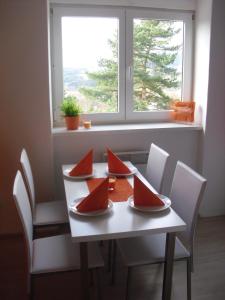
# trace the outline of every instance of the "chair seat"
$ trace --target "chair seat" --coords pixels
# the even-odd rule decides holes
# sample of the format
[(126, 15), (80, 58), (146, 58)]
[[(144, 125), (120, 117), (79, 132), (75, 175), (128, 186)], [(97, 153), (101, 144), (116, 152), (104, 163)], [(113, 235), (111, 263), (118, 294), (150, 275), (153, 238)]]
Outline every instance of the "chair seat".
[[(132, 238), (117, 240), (117, 244), (124, 262), (128, 266), (132, 267), (133, 266), (137, 266), (162, 262), (164, 262), (165, 258), (165, 254), (166, 234), (154, 234), (156, 235), (145, 236), (136, 238)], [(177, 237), (176, 239), (175, 248), (175, 253), (174, 258), (177, 259), (185, 258), (190, 256), (190, 254)]]
[[(56, 272), (74, 270), (80, 270), (80, 243), (72, 243), (70, 234), (66, 234), (33, 240), (33, 257), (31, 273), (36, 274)], [(90, 269), (92, 268), (103, 267), (104, 263), (99, 249), (97, 243), (93, 242), (88, 244), (88, 265)]]
[(65, 201), (48, 201), (50, 202), (46, 202), (36, 203), (35, 208), (35, 213), (33, 223), (34, 226), (55, 225), (58, 224), (68, 223), (68, 214), (67, 210), (66, 203)]

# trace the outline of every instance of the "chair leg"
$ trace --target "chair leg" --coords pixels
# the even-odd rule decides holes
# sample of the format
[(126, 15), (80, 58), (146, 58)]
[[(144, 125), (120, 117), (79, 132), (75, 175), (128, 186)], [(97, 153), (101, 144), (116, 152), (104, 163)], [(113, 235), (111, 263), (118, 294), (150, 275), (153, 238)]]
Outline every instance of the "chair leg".
[(90, 272), (90, 286), (93, 286), (94, 284), (93, 271), (93, 269), (90, 269), (89, 274)]
[(124, 299), (129, 300), (129, 296), (130, 292), (129, 294), (130, 289), (129, 288), (129, 284), (131, 280), (131, 267), (128, 267), (127, 273), (126, 288), (126, 298)]
[(98, 300), (102, 300), (102, 283), (101, 278), (102, 280), (101, 271), (98, 267), (96, 270), (97, 280), (97, 298)]
[(33, 300), (34, 298), (34, 279), (32, 275), (30, 277), (30, 285), (29, 296), (29, 300)]
[(187, 258), (187, 300), (191, 300), (191, 270), (192, 268), (191, 263), (191, 259), (189, 258)]
[(113, 240), (112, 243), (112, 257), (111, 272), (111, 284), (113, 285), (115, 283), (115, 279), (116, 265), (117, 248), (116, 241)]
[(112, 271), (111, 270), (112, 262), (112, 246), (113, 242), (114, 241), (110, 240), (108, 242), (108, 272)]

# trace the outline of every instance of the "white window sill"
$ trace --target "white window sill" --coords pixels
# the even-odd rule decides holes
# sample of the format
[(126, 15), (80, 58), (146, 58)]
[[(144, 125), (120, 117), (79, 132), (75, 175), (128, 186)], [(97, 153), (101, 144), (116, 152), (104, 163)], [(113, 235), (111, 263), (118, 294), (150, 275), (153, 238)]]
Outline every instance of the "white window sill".
[(92, 134), (93, 133), (126, 133), (130, 132), (129, 133), (137, 131), (154, 130), (202, 130), (202, 126), (195, 124), (170, 123), (146, 123), (142, 124), (129, 124), (99, 125), (95, 125), (90, 128), (92, 129), (86, 129), (80, 126), (78, 130), (68, 130), (64, 127), (57, 127), (52, 129), (53, 136), (54, 135), (62, 135), (60, 134), (74, 135), (86, 133)]

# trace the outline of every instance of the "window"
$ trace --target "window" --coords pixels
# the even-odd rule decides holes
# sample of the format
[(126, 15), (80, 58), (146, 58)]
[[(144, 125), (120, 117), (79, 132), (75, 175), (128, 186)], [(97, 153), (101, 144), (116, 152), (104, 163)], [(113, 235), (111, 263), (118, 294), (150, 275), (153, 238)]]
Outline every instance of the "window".
[(60, 121), (60, 113), (59, 109), (62, 99), (67, 96), (73, 96), (77, 98), (83, 110), (83, 115), (89, 115), (91, 120), (95, 122), (106, 122), (110, 123), (134, 120), (139, 121), (168, 120), (171, 100), (191, 100), (192, 32), (192, 17), (191, 13), (174, 12), (145, 9), (123, 8), (71, 7), (53, 6), (51, 23), (52, 77), (53, 86), (52, 90), (54, 117), (55, 122)]

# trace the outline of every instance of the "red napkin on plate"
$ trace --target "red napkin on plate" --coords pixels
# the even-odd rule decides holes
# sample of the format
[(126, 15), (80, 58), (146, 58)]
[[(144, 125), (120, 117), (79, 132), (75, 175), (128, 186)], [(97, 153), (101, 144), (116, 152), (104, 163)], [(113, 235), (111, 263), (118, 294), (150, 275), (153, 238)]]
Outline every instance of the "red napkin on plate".
[(108, 161), (108, 170), (110, 173), (121, 174), (127, 174), (131, 173), (130, 169), (120, 160), (118, 156), (117, 156), (109, 149), (107, 149)]
[(134, 205), (141, 206), (163, 206), (164, 204), (164, 202), (155, 194), (136, 176), (134, 176), (134, 193), (133, 195)]
[(88, 212), (95, 211), (103, 209), (106, 209), (108, 206), (108, 178), (104, 179), (103, 180), (88, 196), (86, 196), (76, 207), (79, 212)]
[(78, 163), (69, 173), (70, 176), (79, 176), (92, 174), (93, 170), (93, 149), (89, 151)]

